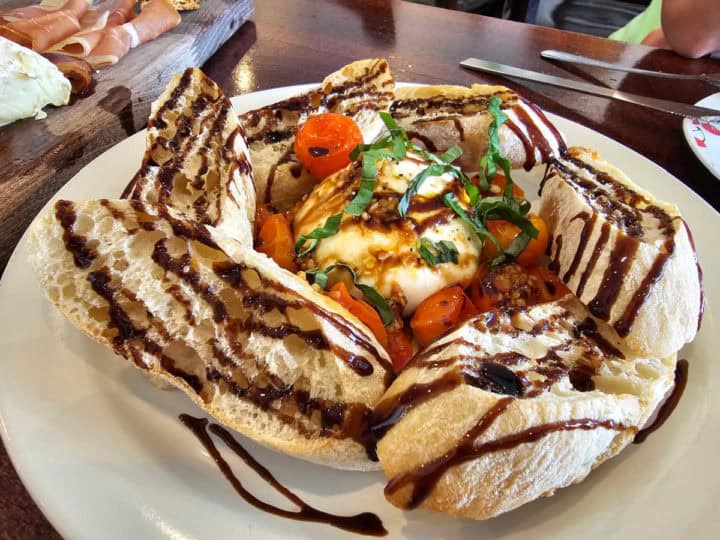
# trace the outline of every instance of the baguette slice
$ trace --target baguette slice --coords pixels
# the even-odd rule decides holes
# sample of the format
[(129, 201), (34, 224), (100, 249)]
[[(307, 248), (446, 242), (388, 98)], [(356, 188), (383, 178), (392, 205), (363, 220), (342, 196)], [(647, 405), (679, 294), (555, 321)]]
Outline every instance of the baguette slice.
[(458, 145), (464, 150), (457, 163), (467, 170), (477, 171), (479, 162), (488, 149), (488, 128), (494, 118), (487, 109), (491, 98), (495, 96), (501, 99), (500, 109), (509, 117), (499, 128), (500, 153), (510, 161), (513, 168), (524, 167), (527, 171), (537, 163), (546, 163), (565, 149), (565, 142), (559, 131), (546, 117), (542, 110), (506, 87), (476, 84), (469, 87), (444, 85), (403, 87), (397, 88), (390, 112), (411, 138), (433, 152), (442, 153), (454, 145)]
[(675, 355), (662, 359), (631, 356), (619, 340), (615, 340), (602, 322), (598, 327), (580, 302), (570, 295), (558, 301), (517, 310), (489, 312), (479, 315), (420, 354), (405, 371), (399, 375), (375, 409), (373, 427), (380, 439), (377, 449), (384, 473), (391, 479), (384, 492), (389, 501), (400, 508), (419, 507), (466, 518), (485, 520), (584, 479), (591, 470), (618, 453), (633, 439), (635, 431), (645, 423), (672, 385)]
[(389, 363), (388, 355), (369, 330), (331, 298), (317, 292), (303, 280), (277, 266), (271, 259), (240, 244), (217, 228), (183, 220), (181, 214), (166, 206), (124, 200), (75, 202), (61, 201), (34, 223), (30, 230), (31, 260), (47, 296), (71, 322), (90, 337), (110, 347), (137, 368), (161, 378), (185, 392), (200, 407), (216, 419), (267, 446), (307, 460), (340, 468), (364, 470), (376, 468), (366, 452), (367, 415), (385, 389)]
[(369, 59), (354, 62), (327, 76), (318, 89), (244, 114), (240, 118), (248, 140), (255, 176), (257, 201), (271, 204), (280, 211), (290, 210), (318, 181), (298, 162), (293, 149), (295, 134), (308, 117), (325, 112), (339, 113), (351, 117), (357, 122), (366, 143), (372, 142), (385, 127), (377, 112), (387, 110), (393, 98), (394, 84), (387, 61), (383, 59)]
[(189, 68), (181, 75), (174, 75), (162, 95), (153, 103), (148, 124), (146, 150), (141, 167), (123, 194), (124, 198), (170, 206), (184, 214), (188, 220), (217, 227), (247, 246), (252, 246), (252, 224), (255, 210), (254, 185), (250, 160), (244, 134), (231, 104), (218, 85), (198, 69)]
[(539, 212), (553, 233), (551, 249), (552, 267), (595, 317), (608, 322), (629, 348), (641, 355), (662, 356), (678, 351), (684, 344), (691, 341), (699, 328), (703, 309), (702, 278), (690, 232), (675, 205), (656, 200), (651, 194), (638, 187), (622, 172), (599, 157), (593, 150), (572, 147), (567, 154), (551, 165), (543, 184)]

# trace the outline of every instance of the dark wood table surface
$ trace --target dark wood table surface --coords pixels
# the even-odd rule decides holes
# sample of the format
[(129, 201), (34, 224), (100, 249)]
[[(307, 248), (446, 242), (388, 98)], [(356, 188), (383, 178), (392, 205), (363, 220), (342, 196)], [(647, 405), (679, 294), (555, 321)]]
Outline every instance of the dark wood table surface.
[[(720, 71), (720, 62), (708, 59), (692, 61), (680, 58), (672, 52), (622, 44), (603, 39), (392, 0), (256, 0), (255, 15), (203, 67), (231, 95), (286, 85), (318, 81), (332, 71), (356, 58), (387, 57), (397, 81), (468, 84), (481, 82), (509, 84), (548, 110), (581, 123), (607, 135), (640, 152), (672, 173), (718, 210), (720, 206), (720, 184), (693, 155), (682, 135), (681, 118), (535, 83), (511, 82), (466, 71), (458, 66), (458, 60), (473, 56), (563, 76), (575, 77), (645, 95), (691, 103), (715, 91), (706, 84), (651, 79), (594, 69), (567, 69), (540, 59), (540, 50), (554, 48), (645, 68), (691, 74)], [(0, 539), (53, 538), (59, 537), (31, 499), (15, 473), (4, 449), (0, 446)], [(60, 156), (57, 178), (47, 180), (50, 187), (37, 186), (33, 202), (22, 209), (21, 221), (26, 226), (41, 207), (68, 178), (62, 176), (62, 159), (75, 170), (97, 154)], [(7, 230), (1, 222), (0, 269), (4, 269), (10, 250), (17, 242), (21, 233)], [(20, 179), (4, 178), (0, 180), (0, 208), (13, 190), (20, 189)], [(147, 108), (135, 113), (147, 115)]]

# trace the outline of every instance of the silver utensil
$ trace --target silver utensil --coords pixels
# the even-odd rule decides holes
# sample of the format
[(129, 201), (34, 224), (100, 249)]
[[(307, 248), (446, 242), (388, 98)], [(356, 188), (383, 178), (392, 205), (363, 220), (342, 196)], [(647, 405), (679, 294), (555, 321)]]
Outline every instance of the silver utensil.
[(702, 81), (718, 87), (720, 87), (720, 73), (716, 73), (692, 75), (671, 73), (640, 69), (602, 61), (561, 51), (551, 49), (540, 52), (543, 58), (555, 60), (563, 62), (596, 67), (661, 78), (681, 80), (689, 80)]
[(662, 111), (668, 113), (690, 118), (696, 118), (720, 116), (720, 110), (697, 106), (661, 99), (642, 96), (571, 79), (554, 76), (488, 61), (473, 58), (469, 58), (459, 63), (463, 67), (474, 70), (492, 73), (508, 77), (514, 77), (561, 87), (618, 100)]

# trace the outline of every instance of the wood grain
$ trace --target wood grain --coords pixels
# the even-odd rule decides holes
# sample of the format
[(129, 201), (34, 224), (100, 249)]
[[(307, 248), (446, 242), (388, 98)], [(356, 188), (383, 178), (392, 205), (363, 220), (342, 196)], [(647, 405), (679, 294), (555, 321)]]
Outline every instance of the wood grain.
[[(599, 98), (533, 83), (513, 82), (465, 71), (456, 64), (463, 58), (475, 56), (562, 76), (570, 76), (650, 96), (692, 103), (716, 90), (703, 84), (653, 80), (601, 70), (564, 68), (540, 59), (541, 49), (554, 48), (651, 69), (690, 73), (720, 71), (720, 62), (707, 59), (689, 61), (669, 52), (638, 46), (631, 46), (598, 38), (390, 0), (258, 0), (253, 23), (246, 23), (202, 68), (231, 95), (285, 85), (319, 81), (330, 72), (352, 60), (365, 57), (387, 57), (397, 80), (428, 83), (501, 82), (515, 87), (550, 111), (573, 119), (614, 138), (654, 160), (699, 193), (718, 209), (720, 205), (720, 184), (694, 157), (683, 138), (679, 118)], [(84, 164), (131, 131), (144, 127), (149, 104), (165, 82), (165, 75), (149, 68), (142, 71), (147, 80), (137, 80), (130, 85), (119, 83), (121, 64), (100, 95), (108, 109), (94, 108), (102, 128), (91, 135), (77, 133), (64, 122), (52, 123), (53, 129), (34, 128), (32, 137), (17, 127), (0, 133), (0, 227), (0, 265), (1, 269), (24, 228), (42, 204)], [(0, 447), (0, 539), (59, 538), (32, 501), (15, 474), (4, 451)], [(24, 161), (36, 159), (40, 148), (50, 149), (43, 164), (46, 177), (22, 175)], [(202, 62), (183, 57), (183, 65)], [(158, 47), (153, 54), (165, 54), (165, 47)], [(194, 19), (187, 13), (183, 25)], [(222, 24), (237, 25), (232, 18)], [(233, 0), (218, 3), (229, 7)], [(80, 121), (80, 115), (68, 119)]]
[[(3, 233), (0, 242), (0, 273), (4, 267), (17, 241), (34, 216), (50, 197), (84, 165), (113, 145), (145, 126), (152, 102), (164, 88), (170, 76), (190, 66), (201, 66), (238, 28), (251, 15), (253, 0), (205, 0), (200, 10), (183, 12), (181, 25), (162, 36), (133, 50), (118, 64), (96, 72), (96, 85), (92, 94), (67, 107), (49, 108), (46, 120), (26, 119), (0, 129), (0, 221)], [(23, 3), (12, 1), (0, 4), (0, 9)]]

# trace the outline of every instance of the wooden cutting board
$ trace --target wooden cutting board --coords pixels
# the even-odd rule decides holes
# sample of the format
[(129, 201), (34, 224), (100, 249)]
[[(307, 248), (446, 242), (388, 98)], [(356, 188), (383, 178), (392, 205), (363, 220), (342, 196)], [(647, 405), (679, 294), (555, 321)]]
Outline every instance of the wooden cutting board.
[[(69, 180), (84, 165), (116, 143), (145, 127), (152, 102), (162, 91), (171, 75), (190, 66), (201, 66), (253, 13), (253, 0), (202, 0), (200, 10), (181, 12), (182, 22), (175, 29), (133, 50), (117, 64), (95, 73), (96, 85), (92, 94), (64, 107), (45, 109), (48, 116), (45, 120), (25, 119), (0, 129), (0, 273), (2, 273), (15, 245), (31, 220), (53, 194)], [(29, 0), (0, 1), (0, 9), (30, 4)]]

